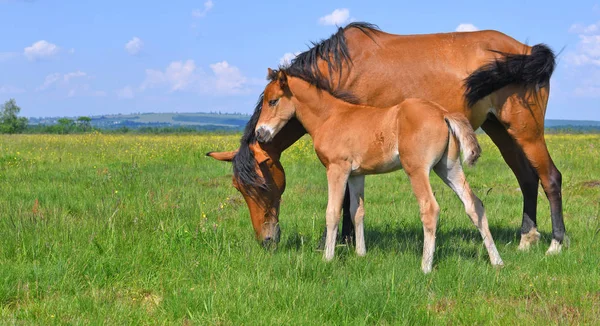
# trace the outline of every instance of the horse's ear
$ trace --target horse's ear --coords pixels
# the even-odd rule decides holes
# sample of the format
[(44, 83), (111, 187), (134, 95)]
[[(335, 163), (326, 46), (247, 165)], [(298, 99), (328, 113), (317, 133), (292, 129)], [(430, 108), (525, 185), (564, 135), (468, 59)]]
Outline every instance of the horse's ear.
[(270, 159), (270, 156), (262, 149), (258, 143), (255, 143), (250, 145), (250, 147), (254, 155), (254, 157), (257, 163), (260, 164)]
[(267, 79), (268, 80), (270, 80), (272, 78), (274, 71), (270, 68), (268, 68)]
[(225, 161), (230, 162), (232, 161), (234, 156), (236, 155), (238, 151), (236, 150), (237, 151), (219, 152), (210, 152), (205, 155), (208, 156), (220, 161)]
[(287, 88), (287, 76), (284, 71), (279, 71), (278, 78), (279, 84), (282, 89), (283, 89)]

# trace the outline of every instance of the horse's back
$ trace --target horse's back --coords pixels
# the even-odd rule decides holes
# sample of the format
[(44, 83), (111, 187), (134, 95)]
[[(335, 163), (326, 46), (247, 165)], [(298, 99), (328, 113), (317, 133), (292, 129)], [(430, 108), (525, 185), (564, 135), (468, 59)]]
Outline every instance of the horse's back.
[(341, 88), (350, 91), (359, 98), (361, 103), (379, 107), (389, 107), (408, 98), (422, 98), (438, 103), (451, 112), (463, 112), (476, 128), (482, 117), (470, 115), (479, 113), (468, 111), (464, 96), (464, 80), (470, 73), (500, 55), (490, 50), (508, 53), (530, 53), (529, 47), (500, 32), (491, 30), (472, 32), (463, 32), (411, 35), (397, 35), (375, 30), (367, 34), (357, 29), (348, 29), (345, 34), (352, 64), (348, 66), (341, 81)]

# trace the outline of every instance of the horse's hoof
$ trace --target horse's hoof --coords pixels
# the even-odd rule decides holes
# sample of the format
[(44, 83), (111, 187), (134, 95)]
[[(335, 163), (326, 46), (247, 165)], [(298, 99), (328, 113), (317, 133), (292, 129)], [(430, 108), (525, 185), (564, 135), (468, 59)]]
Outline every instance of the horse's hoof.
[(504, 268), (505, 265), (504, 264), (502, 260), (498, 260), (500, 261), (497, 261), (493, 263), (492, 262), (492, 266), (498, 269), (500, 269)]
[(535, 228), (532, 228), (528, 233), (522, 234), (521, 233), (521, 238), (520, 243), (518, 249), (522, 251), (526, 251), (530, 249), (531, 245), (537, 243), (540, 239), (541, 235), (540, 234)]
[(562, 244), (561, 243), (554, 239), (552, 239), (551, 244), (549, 248), (546, 252), (546, 255), (555, 255), (560, 253), (562, 248)]
[(323, 259), (324, 262), (331, 262), (333, 260), (334, 256), (332, 255), (330, 256), (326, 254), (324, 254)]

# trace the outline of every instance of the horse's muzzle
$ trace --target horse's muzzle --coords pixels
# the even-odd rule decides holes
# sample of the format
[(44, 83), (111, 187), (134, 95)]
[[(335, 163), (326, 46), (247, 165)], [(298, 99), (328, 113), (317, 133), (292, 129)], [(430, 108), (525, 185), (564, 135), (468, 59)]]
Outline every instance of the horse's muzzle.
[(278, 243), (279, 243), (280, 239), (280, 235), (281, 233), (279, 225), (277, 224), (274, 228), (272, 232), (272, 235), (268, 236), (265, 237), (262, 243), (262, 244), (264, 248), (269, 250), (276, 249)]

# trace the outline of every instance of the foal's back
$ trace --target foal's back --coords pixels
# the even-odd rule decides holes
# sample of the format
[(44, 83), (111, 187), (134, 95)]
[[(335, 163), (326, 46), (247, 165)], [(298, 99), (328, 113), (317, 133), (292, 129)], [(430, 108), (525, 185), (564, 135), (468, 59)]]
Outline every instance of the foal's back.
[(438, 104), (423, 99), (407, 99), (397, 105), (384, 109), (358, 105), (341, 110), (332, 110), (333, 114), (313, 137), (316, 153), (326, 167), (331, 163), (342, 160), (351, 162), (353, 174), (373, 174), (389, 172), (402, 168), (413, 168), (415, 160), (437, 161), (448, 145), (448, 128), (444, 119), (445, 110)]

